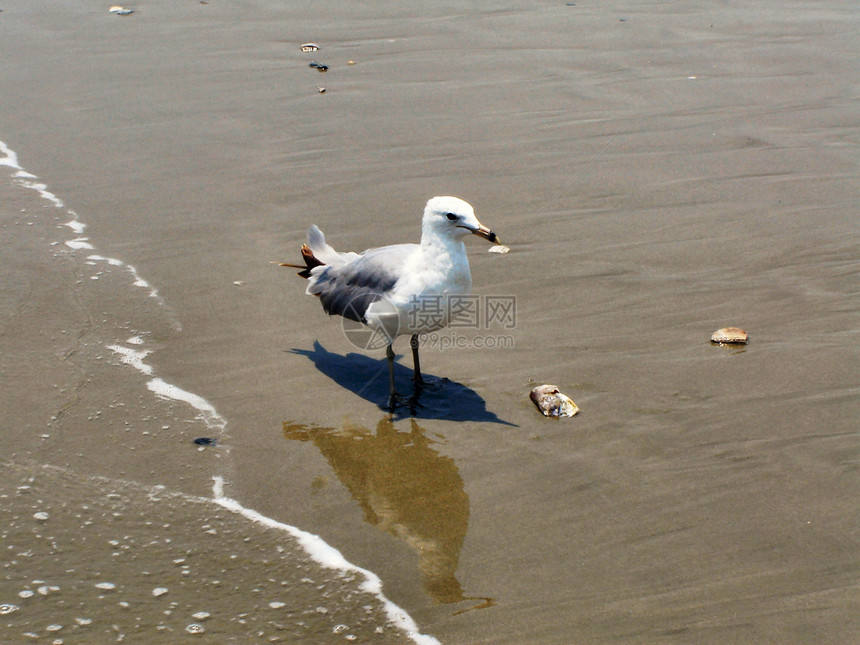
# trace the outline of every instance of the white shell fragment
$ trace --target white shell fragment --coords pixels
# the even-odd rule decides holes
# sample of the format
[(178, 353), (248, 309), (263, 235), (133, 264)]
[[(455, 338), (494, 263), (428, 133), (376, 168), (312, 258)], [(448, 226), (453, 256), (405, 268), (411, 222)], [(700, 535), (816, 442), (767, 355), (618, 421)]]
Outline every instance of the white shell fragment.
[(497, 245), (490, 248), (488, 252), (492, 253), (496, 253), (503, 254), (510, 252), (510, 248), (504, 245)]
[(314, 43), (306, 43), (301, 45), (301, 52), (314, 52), (319, 50), (319, 46)]
[(535, 387), (530, 394), (531, 399), (544, 416), (551, 417), (571, 417), (579, 412), (578, 406), (567, 396), (561, 393), (556, 385), (545, 384)]
[(711, 342), (721, 344), (747, 344), (750, 339), (746, 331), (736, 327), (729, 327), (716, 330), (711, 337)]
[(109, 12), (118, 15), (123, 15), (121, 16), (133, 14), (134, 10), (130, 9), (117, 5), (110, 7)]

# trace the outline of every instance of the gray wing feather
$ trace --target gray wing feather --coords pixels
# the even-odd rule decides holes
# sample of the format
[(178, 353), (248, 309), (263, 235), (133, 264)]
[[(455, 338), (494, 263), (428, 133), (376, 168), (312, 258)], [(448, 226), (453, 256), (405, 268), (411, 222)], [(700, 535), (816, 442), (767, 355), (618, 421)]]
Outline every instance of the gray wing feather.
[(325, 311), (331, 315), (339, 315), (358, 322), (366, 323), (366, 313), (371, 304), (381, 299), (391, 292), (401, 276), (406, 258), (418, 248), (416, 244), (402, 244), (367, 250), (349, 263), (339, 266), (327, 266), (312, 275), (311, 282), (308, 286), (308, 293), (319, 296)]

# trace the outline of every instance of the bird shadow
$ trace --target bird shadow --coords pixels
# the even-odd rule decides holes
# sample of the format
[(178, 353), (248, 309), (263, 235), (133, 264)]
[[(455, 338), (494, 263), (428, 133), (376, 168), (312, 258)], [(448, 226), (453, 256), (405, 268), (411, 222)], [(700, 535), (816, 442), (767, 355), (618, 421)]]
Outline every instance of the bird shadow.
[[(447, 379), (424, 374), (425, 383), (418, 396), (398, 405), (391, 414), (394, 420), (406, 418), (485, 422), (516, 426), (486, 409), (486, 402), (473, 390), (462, 384)], [(341, 386), (386, 411), (389, 394), (388, 369), (387, 358), (375, 359), (358, 353), (338, 354), (327, 350), (316, 340), (312, 351), (295, 348), (286, 351), (309, 358), (318, 370)], [(413, 394), (412, 369), (395, 362), (395, 382), (399, 392)]]

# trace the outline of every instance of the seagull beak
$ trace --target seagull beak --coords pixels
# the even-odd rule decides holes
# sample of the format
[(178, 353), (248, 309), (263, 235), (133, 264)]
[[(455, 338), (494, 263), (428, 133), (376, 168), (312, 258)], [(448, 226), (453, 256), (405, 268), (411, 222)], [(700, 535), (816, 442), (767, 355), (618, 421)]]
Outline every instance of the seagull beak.
[(477, 229), (472, 230), (470, 229), (472, 233), (487, 240), (492, 243), (497, 244), (501, 243), (498, 236), (492, 231), (488, 228), (480, 224)]

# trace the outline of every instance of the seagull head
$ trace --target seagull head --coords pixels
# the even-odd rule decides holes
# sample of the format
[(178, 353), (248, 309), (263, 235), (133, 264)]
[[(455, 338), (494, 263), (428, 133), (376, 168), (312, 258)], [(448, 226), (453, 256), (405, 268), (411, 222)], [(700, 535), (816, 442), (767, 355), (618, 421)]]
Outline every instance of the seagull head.
[(500, 243), (497, 235), (488, 228), (479, 222), (474, 213), (473, 207), (463, 200), (452, 196), (437, 196), (429, 200), (425, 208), (423, 219), (423, 234), (450, 239), (459, 240), (469, 233), (474, 234), (496, 244)]

